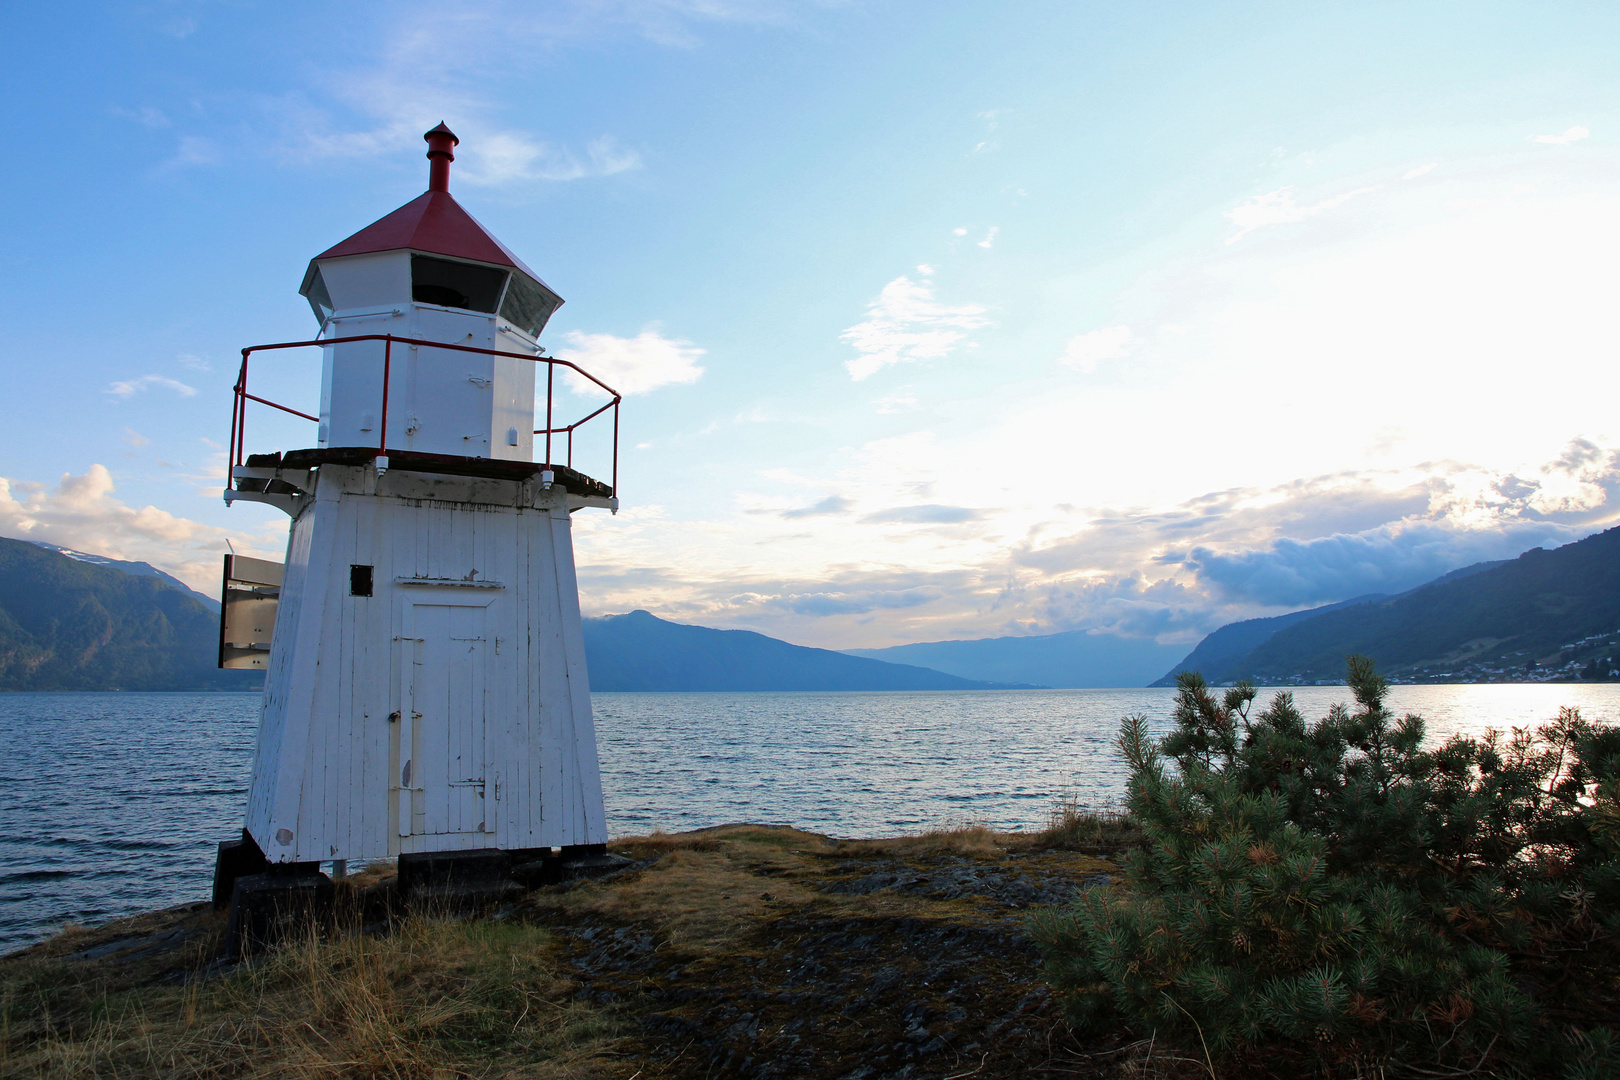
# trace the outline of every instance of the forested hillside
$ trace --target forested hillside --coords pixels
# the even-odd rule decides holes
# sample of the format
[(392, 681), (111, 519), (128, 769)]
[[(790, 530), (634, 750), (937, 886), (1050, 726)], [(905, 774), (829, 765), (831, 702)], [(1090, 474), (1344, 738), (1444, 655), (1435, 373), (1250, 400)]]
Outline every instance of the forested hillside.
[(0, 690), (243, 690), (261, 686), (262, 674), (217, 669), (218, 618), (198, 600), (154, 576), (135, 576), (115, 568), (77, 560), (27, 542), (0, 537)]
[[(1620, 527), (1556, 549), (1533, 549), (1515, 559), (1474, 572), (1459, 571), (1399, 596), (1329, 610), (1283, 626), (1211, 678), (1221, 682), (1244, 677), (1265, 685), (1338, 680), (1348, 654), (1359, 653), (1374, 658), (1383, 672), (1402, 681), (1491, 681), (1606, 676), (1620, 643)], [(1183, 666), (1196, 671), (1192, 656)]]

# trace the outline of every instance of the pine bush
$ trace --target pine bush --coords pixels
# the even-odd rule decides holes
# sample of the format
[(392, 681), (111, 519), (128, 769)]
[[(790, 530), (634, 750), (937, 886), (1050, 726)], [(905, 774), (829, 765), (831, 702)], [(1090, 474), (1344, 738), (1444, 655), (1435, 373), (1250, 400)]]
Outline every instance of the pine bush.
[(1145, 838), (1126, 858), (1120, 886), (1080, 893), (1073, 906), (1035, 921), (1050, 976), (1079, 1028), (1132, 1027), (1218, 1070), (1241, 1074), (1614, 1076), (1620, 1056), (1609, 1027), (1620, 1019), (1620, 729), (1590, 723), (1571, 708), (1538, 729), (1460, 737), (1426, 750), (1422, 719), (1386, 712), (1387, 685), (1366, 658), (1351, 657), (1347, 680), (1356, 702), (1309, 724), (1286, 692), (1251, 717), (1256, 691), (1243, 683), (1218, 695), (1196, 674), (1180, 675), (1173, 730), (1155, 741), (1143, 716), (1126, 717), (1116, 743), (1131, 768), (1127, 805)]

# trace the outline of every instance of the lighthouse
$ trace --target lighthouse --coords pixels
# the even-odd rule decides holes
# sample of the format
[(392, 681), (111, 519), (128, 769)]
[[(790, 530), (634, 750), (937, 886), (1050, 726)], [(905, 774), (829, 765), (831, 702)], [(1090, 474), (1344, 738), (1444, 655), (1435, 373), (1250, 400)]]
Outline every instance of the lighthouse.
[[(588, 372), (544, 353), (539, 335), (563, 299), (453, 199), (449, 189), (457, 137), (443, 123), (427, 133), (428, 191), (311, 259), (300, 287), (320, 327), (314, 339), (245, 348), (233, 399), (227, 502), (268, 502), (292, 517), (284, 564), (227, 556), (220, 665), (264, 670), (265, 685), (242, 841), (222, 847), (215, 901), (248, 873), (319, 874), (320, 865), (400, 856), (402, 881), (410, 865), (509, 865), (600, 853), (607, 838), (570, 531), (571, 514), (588, 507), (617, 511), (618, 394)], [(318, 414), (255, 393), (250, 377), (302, 349), (322, 355)], [(249, 447), (251, 417), (275, 408), (311, 422), (310, 444), (288, 449)], [(556, 401), (562, 374), (592, 385), (608, 403), (566, 424)], [(574, 465), (575, 442), (592, 432), (601, 463)]]

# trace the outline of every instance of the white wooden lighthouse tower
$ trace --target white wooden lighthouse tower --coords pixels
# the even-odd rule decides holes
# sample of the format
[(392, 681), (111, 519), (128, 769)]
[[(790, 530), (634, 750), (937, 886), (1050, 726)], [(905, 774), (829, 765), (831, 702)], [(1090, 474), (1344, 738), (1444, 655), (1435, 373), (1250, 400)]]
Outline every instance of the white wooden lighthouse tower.
[[(615, 488), (571, 468), (575, 425), (553, 427), (552, 372), (567, 362), (545, 358), (537, 337), (562, 300), (452, 199), (447, 182), (457, 138), (443, 124), (428, 133), (429, 191), (311, 260), (301, 288), (322, 326), (317, 341), (245, 349), (232, 421), (232, 482), (225, 499), (269, 502), (293, 517), (284, 568), (243, 559), (227, 564), (221, 664), (264, 669), (266, 684), (246, 817), (246, 832), (271, 864), (301, 864), (429, 853), (593, 848), (607, 841), (570, 534), (570, 514), (583, 507), (618, 508)], [(246, 416), (268, 403), (247, 388), (249, 362), (260, 368), (300, 345), (323, 349), (316, 446), (282, 453), (245, 455)], [(615, 475), (618, 396), (603, 385), (611, 399), (593, 426), (612, 429)], [(536, 386), (544, 393), (545, 427), (535, 424)]]

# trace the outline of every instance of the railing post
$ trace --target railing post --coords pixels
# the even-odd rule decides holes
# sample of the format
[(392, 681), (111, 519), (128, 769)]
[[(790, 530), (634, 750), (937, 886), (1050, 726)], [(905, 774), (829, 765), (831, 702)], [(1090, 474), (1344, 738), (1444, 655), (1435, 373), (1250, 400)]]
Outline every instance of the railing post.
[(547, 363), (548, 369), (546, 417), (546, 426), (545, 464), (549, 469), (551, 462), (553, 414), (553, 395), (555, 364), (548, 359)]
[(567, 428), (567, 448), (566, 446), (567, 459), (566, 464), (571, 470), (572, 464), (572, 446), (574, 427), (572, 425)]
[(235, 444), (235, 465), (243, 464), (245, 436), (245, 419), (246, 389), (248, 376), (249, 350), (245, 349), (241, 352), (243, 357), (238, 379), (238, 408)]
[(391, 355), (392, 335), (386, 335), (385, 340), (385, 348), (379, 446), (379, 454), (386, 455), (387, 451), (386, 443), (391, 365)]
[(230, 474), (236, 463), (237, 435), (240, 408), (242, 404), (241, 392), (241, 375), (239, 367), (239, 374), (238, 379), (233, 387), (229, 442), (229, 446), (227, 458), (227, 489), (233, 486), (234, 477)]
[(619, 403), (620, 399), (616, 397), (614, 403), (614, 418), (611, 491), (613, 496), (617, 496), (617, 473), (619, 453)]

